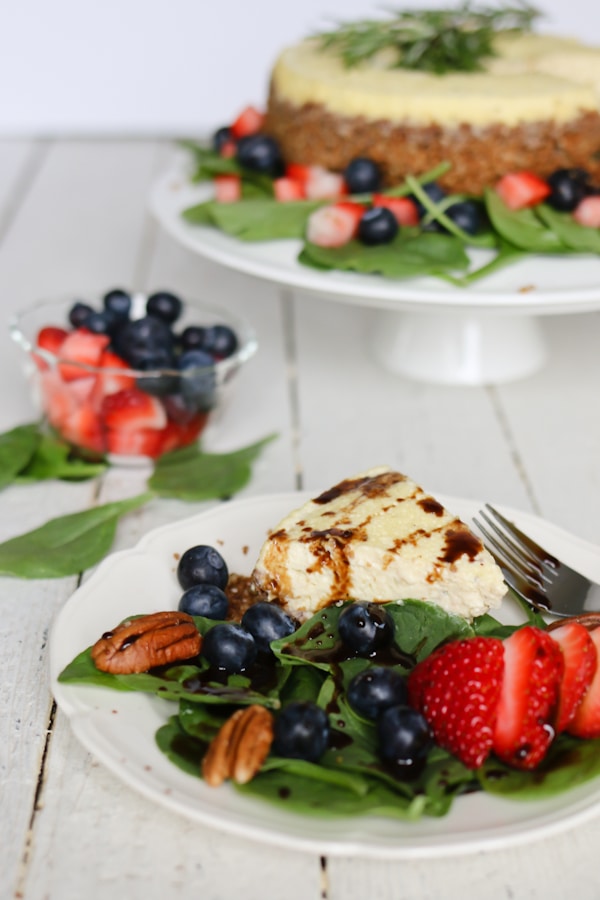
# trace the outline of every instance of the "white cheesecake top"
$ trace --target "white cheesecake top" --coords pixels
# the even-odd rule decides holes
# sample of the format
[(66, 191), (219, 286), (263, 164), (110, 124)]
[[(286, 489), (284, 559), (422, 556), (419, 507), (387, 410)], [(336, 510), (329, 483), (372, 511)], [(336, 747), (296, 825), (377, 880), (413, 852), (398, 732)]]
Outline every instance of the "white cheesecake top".
[(476, 73), (452, 73), (441, 76), (405, 69), (387, 68), (389, 57), (374, 59), (356, 68), (346, 68), (338, 56), (320, 49), (315, 40), (307, 40), (284, 50), (276, 61), (271, 81), (279, 97), (299, 106), (308, 103), (321, 104), (334, 114), (411, 122), (420, 125), (435, 123), (449, 125), (464, 123), (483, 126), (499, 123), (508, 125), (547, 120), (561, 122), (571, 120), (582, 112), (599, 108), (600, 48), (587, 47), (576, 41), (549, 36), (526, 34), (498, 39), (498, 56), (491, 59), (485, 71)]
[(270, 598), (284, 603), (298, 618), (304, 618), (321, 608), (341, 600), (380, 602), (409, 599), (431, 602), (468, 619), (499, 605), (506, 590), (500, 569), (469, 528), (409, 478), (386, 467), (379, 467), (349, 478), (292, 512), (280, 522), (263, 545), (253, 575), (258, 587)]

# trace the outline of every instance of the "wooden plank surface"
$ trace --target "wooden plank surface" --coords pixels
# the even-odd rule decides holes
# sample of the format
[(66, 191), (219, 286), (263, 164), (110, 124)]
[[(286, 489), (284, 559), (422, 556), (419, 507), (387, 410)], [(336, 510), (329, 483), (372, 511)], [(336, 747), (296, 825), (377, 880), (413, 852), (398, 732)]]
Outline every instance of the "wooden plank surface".
[[(146, 211), (147, 190), (170, 152), (168, 145), (152, 141), (0, 142), (0, 286), (6, 315), (38, 297), (119, 285), (150, 290), (164, 286), (249, 317), (256, 329), (261, 349), (244, 370), (224, 412), (205, 437), (208, 449), (227, 451), (274, 432), (279, 436), (263, 452), (245, 496), (304, 488), (318, 490), (369, 466), (387, 463), (408, 473), (433, 492), (495, 501), (533, 511), (588, 540), (600, 542), (596, 502), (600, 477), (598, 314), (553, 317), (544, 323), (550, 347), (550, 364), (533, 378), (500, 387), (455, 388), (421, 384), (384, 373), (369, 356), (365, 341), (371, 317), (369, 310), (287, 290), (222, 269), (177, 246)], [(0, 897), (44, 898), (175, 897), (340, 900), (418, 900), (476, 896), (557, 899), (572, 891), (584, 900), (600, 896), (593, 849), (600, 837), (600, 820), (525, 846), (445, 859), (390, 862), (334, 858), (271, 848), (204, 828), (159, 808), (119, 783), (77, 743), (63, 714), (54, 712), (47, 683), (47, 635), (53, 617), (76, 586), (76, 578), (45, 582), (1, 580), (0, 801)], [(98, 485), (42, 484), (5, 490), (0, 508), (0, 540), (29, 529), (51, 516), (139, 492), (149, 472), (114, 468)], [(114, 549), (131, 547), (150, 529), (213, 505), (160, 500), (127, 517), (119, 527)], [(33, 407), (15, 369), (17, 354), (2, 333), (0, 428), (33, 416)]]

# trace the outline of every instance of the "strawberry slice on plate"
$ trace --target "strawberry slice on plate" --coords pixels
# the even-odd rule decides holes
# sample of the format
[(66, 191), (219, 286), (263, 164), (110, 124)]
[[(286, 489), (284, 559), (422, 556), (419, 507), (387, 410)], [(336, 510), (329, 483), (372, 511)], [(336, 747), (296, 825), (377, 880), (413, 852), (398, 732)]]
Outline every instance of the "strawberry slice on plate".
[(340, 247), (347, 243), (356, 236), (360, 220), (364, 212), (364, 206), (348, 201), (322, 207), (314, 211), (308, 218), (306, 236), (308, 241), (322, 247)]
[(456, 756), (469, 768), (477, 768), (482, 765), (491, 751), (504, 667), (502, 640), (495, 638), (478, 636), (450, 642), (441, 646), (414, 667), (409, 677), (408, 686), (409, 701), (426, 719), (438, 744)]
[(101, 406), (101, 417), (107, 429), (126, 432), (144, 429), (160, 430), (164, 428), (167, 422), (167, 416), (164, 408), (158, 399), (134, 387), (116, 392), (104, 397)]
[(583, 226), (595, 228), (600, 228), (600, 196), (596, 195), (592, 195), (586, 197), (578, 204), (573, 213), (573, 217), (577, 223)]
[(237, 140), (241, 138), (255, 134), (260, 131), (264, 123), (265, 115), (250, 104), (249, 106), (245, 107), (230, 126), (231, 135)]
[[(591, 739), (600, 737), (600, 665), (597, 665), (593, 678), (578, 707), (573, 718), (569, 723), (566, 730), (571, 734), (581, 738)], [(590, 633), (590, 637), (596, 649), (600, 661), (600, 627), (596, 627)]]
[(232, 203), (241, 200), (241, 177), (235, 173), (230, 175), (216, 175), (213, 180), (215, 192), (215, 198), (218, 202), (225, 203)]
[(551, 188), (544, 180), (534, 173), (526, 171), (508, 173), (502, 177), (496, 185), (496, 191), (507, 207), (514, 211), (536, 205), (548, 197), (551, 192)]
[(493, 750), (500, 759), (516, 768), (529, 769), (536, 767), (544, 757), (554, 737), (553, 721), (564, 667), (562, 652), (557, 642), (545, 631), (534, 626), (525, 626), (514, 633), (504, 641), (504, 674), (493, 740)]
[(416, 204), (410, 197), (392, 197), (381, 194), (374, 194), (372, 198), (372, 205), (375, 207), (383, 207), (388, 209), (392, 212), (400, 226), (417, 226), (419, 223), (419, 212)]
[(334, 199), (347, 194), (346, 184), (342, 174), (333, 172), (323, 167), (317, 165), (308, 167), (308, 173), (304, 184), (305, 194), (308, 199)]
[(302, 199), (306, 196), (304, 186), (302, 182), (287, 176), (283, 176), (273, 180), (273, 188), (275, 199), (281, 202), (285, 202)]
[(592, 681), (597, 668), (598, 654), (595, 644), (587, 628), (577, 621), (568, 621), (548, 631), (561, 648), (564, 661), (564, 671), (560, 687), (557, 711), (554, 726), (556, 733), (560, 733), (568, 727)]

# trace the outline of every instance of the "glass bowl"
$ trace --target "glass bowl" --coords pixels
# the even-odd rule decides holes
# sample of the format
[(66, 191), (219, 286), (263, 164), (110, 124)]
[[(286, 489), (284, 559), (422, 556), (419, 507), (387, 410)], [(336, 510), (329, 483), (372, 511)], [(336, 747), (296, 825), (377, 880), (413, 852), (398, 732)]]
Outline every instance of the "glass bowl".
[[(24, 368), (36, 404), (49, 426), (76, 450), (104, 456), (116, 464), (158, 458), (162, 454), (195, 442), (225, 401), (238, 371), (257, 349), (255, 333), (246, 322), (221, 309), (181, 298), (181, 311), (172, 322), (174, 300), (169, 303), (159, 298), (174, 297), (166, 292), (150, 295), (113, 291), (103, 295), (87, 295), (79, 302), (72, 297), (39, 303), (14, 316), (10, 322), (10, 335), (24, 352)], [(76, 302), (92, 308), (93, 317), (79, 309), (79, 318), (72, 312)]]

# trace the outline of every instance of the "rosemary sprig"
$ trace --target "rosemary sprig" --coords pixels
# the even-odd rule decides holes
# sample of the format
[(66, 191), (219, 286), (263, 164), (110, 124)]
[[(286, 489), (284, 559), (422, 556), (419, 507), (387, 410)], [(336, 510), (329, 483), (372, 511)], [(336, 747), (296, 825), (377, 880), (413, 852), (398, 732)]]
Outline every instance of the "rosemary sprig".
[(338, 24), (336, 29), (314, 35), (323, 49), (331, 50), (339, 55), (347, 67), (353, 67), (385, 51), (394, 51), (390, 67), (421, 70), (441, 75), (453, 71), (471, 72), (481, 70), (484, 59), (495, 55), (494, 38), (499, 32), (528, 30), (540, 13), (527, 3), (509, 7), (475, 7), (468, 1), (455, 9), (433, 9), (390, 11), (391, 19), (369, 20)]

